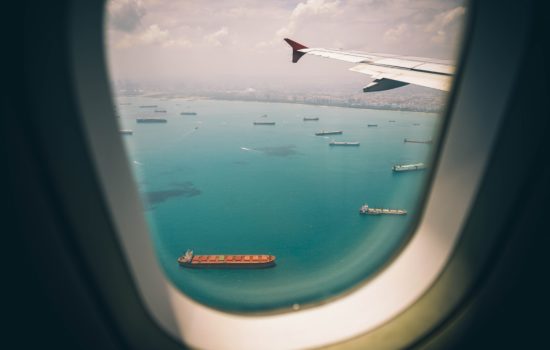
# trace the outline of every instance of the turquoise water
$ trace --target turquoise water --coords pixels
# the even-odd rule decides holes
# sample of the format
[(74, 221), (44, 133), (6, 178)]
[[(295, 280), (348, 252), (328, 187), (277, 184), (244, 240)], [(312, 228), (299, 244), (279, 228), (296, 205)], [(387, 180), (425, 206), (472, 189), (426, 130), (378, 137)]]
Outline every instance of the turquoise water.
[[(252, 102), (200, 100), (163, 100), (140, 97), (119, 99), (120, 125), (135, 132), (124, 138), (139, 188), (159, 261), (170, 280), (191, 298), (215, 308), (236, 311), (263, 311), (318, 302), (348, 290), (378, 271), (406, 242), (428, 171), (393, 174), (391, 168), (395, 163), (428, 162), (432, 145), (404, 143), (403, 138), (431, 139), (439, 121), (435, 114)], [(180, 268), (175, 260), (189, 247), (197, 254), (274, 254), (277, 258), (276, 268), (255, 270), (205, 270)], [(360, 216), (357, 209), (366, 202), (373, 207), (399, 208), (409, 210), (408, 216)], [(168, 124), (136, 124), (135, 117), (166, 117)], [(331, 147), (327, 144), (332, 140), (361, 142), (360, 147)], [(345, 134), (326, 137), (313, 135), (320, 130), (343, 130)], [(154, 113), (154, 109), (143, 109), (138, 106), (154, 104), (168, 113)], [(252, 121), (276, 121), (276, 126), (254, 126)], [(197, 116), (181, 116), (181, 111), (195, 111)], [(305, 117), (320, 117), (319, 121), (303, 122)]]

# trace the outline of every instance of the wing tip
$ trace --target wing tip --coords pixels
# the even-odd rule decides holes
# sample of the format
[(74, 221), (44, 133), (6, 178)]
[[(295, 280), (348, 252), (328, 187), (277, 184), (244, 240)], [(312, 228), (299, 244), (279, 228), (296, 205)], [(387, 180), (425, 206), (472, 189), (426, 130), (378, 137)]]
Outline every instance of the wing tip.
[(305, 52), (301, 52), (297, 50), (305, 49), (309, 48), (308, 47), (295, 41), (288, 38), (284, 38), (284, 41), (288, 43), (292, 48), (292, 61), (293, 63), (297, 63), (300, 58), (304, 55), (305, 55)]

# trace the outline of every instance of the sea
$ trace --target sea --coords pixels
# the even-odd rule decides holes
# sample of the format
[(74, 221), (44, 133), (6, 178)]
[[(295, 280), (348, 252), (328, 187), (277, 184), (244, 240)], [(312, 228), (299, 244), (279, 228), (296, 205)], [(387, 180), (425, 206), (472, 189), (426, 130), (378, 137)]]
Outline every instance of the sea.
[[(333, 107), (285, 103), (251, 102), (198, 99), (139, 97), (118, 97), (117, 101), (120, 129), (133, 129), (133, 135), (121, 135), (143, 204), (143, 209), (159, 263), (169, 280), (186, 295), (200, 303), (216, 309), (234, 312), (273, 312), (289, 308), (305, 308), (340, 296), (369, 281), (393, 259), (409, 240), (421, 210), (434, 145), (418, 143), (405, 143), (403, 139), (432, 140), (440, 125), (438, 114), (416, 112)], [(197, 254), (270, 254), (276, 256), (276, 267), (262, 269), (191, 269), (179, 266), (175, 260), (189, 248)], [(379, 208), (406, 209), (408, 216), (368, 216), (358, 214), (363, 204)], [(426, 162), (428, 170), (397, 173), (391, 171), (394, 164)], [(154, 117), (167, 119), (167, 123), (137, 124), (135, 118)], [(328, 146), (331, 140), (361, 142), (359, 147)], [(317, 131), (342, 130), (342, 135), (314, 136)], [(254, 125), (254, 121), (275, 122), (275, 125)], [(318, 117), (319, 121), (304, 121), (303, 117)], [(196, 112), (196, 115), (181, 115), (180, 112)], [(145, 105), (158, 107), (140, 108)]]

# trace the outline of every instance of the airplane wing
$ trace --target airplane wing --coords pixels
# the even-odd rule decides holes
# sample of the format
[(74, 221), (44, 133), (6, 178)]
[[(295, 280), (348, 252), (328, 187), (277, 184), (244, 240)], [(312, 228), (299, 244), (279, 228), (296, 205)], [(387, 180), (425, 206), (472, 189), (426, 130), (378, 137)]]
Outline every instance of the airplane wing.
[(357, 64), (349, 70), (367, 74), (374, 78), (374, 81), (363, 88), (363, 92), (381, 91), (395, 88), (409, 84), (413, 84), (445, 91), (450, 91), (451, 80), (455, 70), (455, 66), (446, 61), (433, 59), (383, 54), (375, 54), (351, 51), (345, 51), (332, 49), (314, 48), (309, 48), (288, 38), (283, 39), (292, 47), (292, 62), (296, 63), (302, 56), (307, 54), (349, 62)]

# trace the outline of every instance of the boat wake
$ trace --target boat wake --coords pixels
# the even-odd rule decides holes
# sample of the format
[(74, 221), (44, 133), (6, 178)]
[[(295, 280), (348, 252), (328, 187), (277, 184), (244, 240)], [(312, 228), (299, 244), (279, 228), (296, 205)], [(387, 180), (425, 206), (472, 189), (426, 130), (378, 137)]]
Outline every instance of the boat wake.
[(240, 147), (241, 150), (249, 152), (260, 152), (260, 150), (250, 148), (244, 147)]

